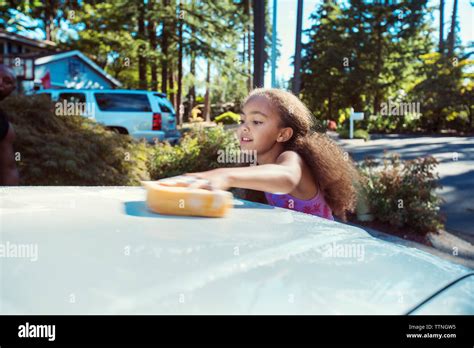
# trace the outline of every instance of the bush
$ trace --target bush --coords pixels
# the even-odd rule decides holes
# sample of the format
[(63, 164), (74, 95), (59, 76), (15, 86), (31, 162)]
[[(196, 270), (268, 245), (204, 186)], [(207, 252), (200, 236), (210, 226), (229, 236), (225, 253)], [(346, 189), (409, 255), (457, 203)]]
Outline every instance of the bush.
[(138, 185), (140, 180), (149, 180), (146, 162), (149, 154), (149, 147), (143, 142), (137, 142), (127, 135), (121, 135), (109, 130), (95, 122), (82, 116), (55, 116), (53, 105), (47, 97), (43, 95), (35, 96), (17, 96), (8, 98), (2, 103), (2, 107), (8, 115), (17, 135), (14, 147), (20, 158), (18, 165), (21, 185)]
[(399, 119), (398, 117), (392, 116), (372, 115), (367, 118), (367, 128), (368, 132), (373, 133), (387, 133), (394, 132), (397, 127), (397, 123)]
[(369, 116), (367, 122), (367, 131), (370, 133), (383, 133), (406, 132), (415, 132), (419, 130), (420, 120), (420, 116), (414, 113), (409, 113), (402, 115), (398, 116), (394, 115), (382, 115), (378, 114)]
[(229, 111), (226, 112), (216, 117), (215, 120), (216, 123), (222, 123), (227, 125), (230, 124), (238, 124), (240, 120), (240, 116), (237, 114), (233, 112)]
[[(368, 132), (362, 129), (356, 129), (353, 134), (355, 139), (363, 139), (366, 141), (370, 140), (370, 136)], [(342, 128), (337, 131), (340, 137), (344, 139), (349, 139), (349, 130), (345, 128)]]
[(153, 150), (149, 165), (150, 175), (155, 180), (171, 176), (179, 175), (188, 172), (198, 172), (231, 165), (218, 162), (219, 150), (228, 151), (237, 151), (239, 148), (237, 140), (233, 132), (225, 131), (221, 124), (215, 127), (193, 127), (185, 133), (178, 145), (172, 146), (167, 143), (158, 143)]
[(373, 160), (365, 160), (360, 168), (363, 186), (363, 193), (366, 197), (375, 219), (399, 228), (405, 227), (419, 233), (435, 232), (443, 227), (440, 211), (441, 200), (434, 191), (438, 187), (437, 183), (438, 175), (433, 173), (438, 161), (432, 157), (419, 158), (407, 161), (401, 161), (399, 155), (394, 154), (390, 156), (384, 155), (382, 167), (378, 167)]

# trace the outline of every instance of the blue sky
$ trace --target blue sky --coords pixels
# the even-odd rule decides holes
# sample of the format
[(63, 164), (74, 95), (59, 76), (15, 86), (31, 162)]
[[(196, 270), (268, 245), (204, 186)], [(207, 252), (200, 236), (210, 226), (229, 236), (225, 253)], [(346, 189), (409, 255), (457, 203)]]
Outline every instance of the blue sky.
[[(287, 81), (293, 74), (292, 56), (294, 55), (295, 45), (296, 18), (297, 8), (297, 0), (277, 0), (277, 35), (281, 43), (280, 50), (281, 57), (277, 63), (277, 80), (283, 78)], [(460, 37), (464, 45), (470, 41), (474, 41), (474, 7), (470, 5), (470, 0), (459, 0), (458, 17), (460, 25)], [(309, 28), (311, 23), (309, 16), (323, 0), (304, 0), (303, 15), (303, 30)], [(445, 27), (449, 26), (451, 13), (453, 4), (453, 0), (446, 0), (445, 11)], [(270, 69), (265, 73), (265, 86), (270, 88), (271, 80)], [(434, 27), (438, 29), (439, 17), (439, 12), (437, 9), (434, 13)], [(439, 6), (439, 0), (430, 1), (430, 5)], [(269, 5), (273, 8), (273, 0), (269, 0)], [(445, 28), (445, 35), (448, 33)], [(437, 36), (433, 39), (437, 40)]]

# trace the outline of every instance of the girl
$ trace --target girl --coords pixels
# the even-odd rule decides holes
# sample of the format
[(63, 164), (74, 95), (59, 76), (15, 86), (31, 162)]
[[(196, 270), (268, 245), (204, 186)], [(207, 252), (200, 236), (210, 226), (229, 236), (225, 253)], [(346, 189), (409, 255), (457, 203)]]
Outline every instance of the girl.
[(351, 161), (335, 143), (324, 134), (313, 131), (313, 118), (306, 106), (294, 94), (278, 89), (254, 89), (243, 103), (240, 125), (237, 132), (240, 143), (241, 150), (255, 151), (257, 155), (257, 166), (230, 168), (221, 168), (203, 172), (185, 174), (199, 178), (197, 187), (206, 188), (227, 189), (234, 187), (263, 192), (267, 202), (271, 205), (295, 210), (333, 220), (335, 215), (345, 221), (347, 211), (352, 211), (355, 203), (355, 190), (353, 182), (357, 177), (355, 168)]

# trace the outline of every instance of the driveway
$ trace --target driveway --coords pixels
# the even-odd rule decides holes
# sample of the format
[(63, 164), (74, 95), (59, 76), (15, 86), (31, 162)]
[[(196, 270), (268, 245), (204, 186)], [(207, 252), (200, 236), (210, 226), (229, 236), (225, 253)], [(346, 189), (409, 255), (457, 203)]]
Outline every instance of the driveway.
[(443, 187), (439, 189), (439, 193), (445, 201), (441, 208), (447, 219), (446, 224), (446, 230), (474, 244), (474, 137), (432, 136), (379, 135), (374, 135), (370, 141), (366, 142), (359, 139), (348, 140), (344, 139), (338, 140), (347, 152), (357, 161), (362, 161), (366, 156), (382, 157), (384, 150), (400, 153), (402, 159), (412, 159), (417, 157), (430, 155), (436, 158), (439, 162), (437, 169), (440, 177), (440, 183)]

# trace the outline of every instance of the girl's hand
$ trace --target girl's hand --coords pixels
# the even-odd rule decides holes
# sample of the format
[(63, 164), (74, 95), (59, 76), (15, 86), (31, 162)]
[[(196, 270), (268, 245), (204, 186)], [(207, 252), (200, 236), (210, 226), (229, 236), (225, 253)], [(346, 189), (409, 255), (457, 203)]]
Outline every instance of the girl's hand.
[(188, 187), (193, 188), (201, 188), (211, 190), (228, 190), (230, 187), (230, 183), (229, 178), (225, 170), (221, 169), (213, 169), (215, 170), (204, 171), (206, 172), (187, 173), (183, 175), (190, 176), (200, 179), (193, 183)]

